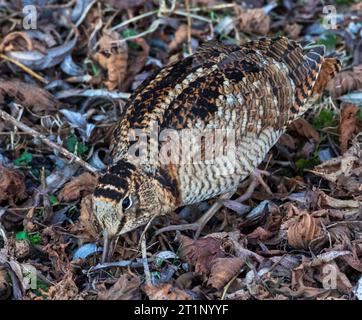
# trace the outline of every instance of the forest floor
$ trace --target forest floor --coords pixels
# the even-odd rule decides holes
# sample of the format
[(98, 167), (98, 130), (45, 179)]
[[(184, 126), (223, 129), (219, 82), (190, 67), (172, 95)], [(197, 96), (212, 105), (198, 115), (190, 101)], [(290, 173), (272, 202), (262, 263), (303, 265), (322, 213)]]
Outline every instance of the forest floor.
[[(0, 1), (0, 299), (242, 299), (362, 299), (362, 134), (362, 4), (351, 0), (321, 1), (281, 1), (267, 3), (261, 0), (235, 1), (200, 0), (168, 1), (125, 0), (13, 1)], [(232, 200), (211, 219), (197, 240), (193, 240), (194, 231), (154, 233), (164, 226), (193, 222), (213, 203), (214, 199), (155, 220), (145, 234), (146, 249), (141, 249), (142, 227), (120, 237), (110, 263), (101, 263), (103, 238), (91, 209), (91, 195), (99, 175), (107, 165), (111, 132), (131, 92), (155, 70), (192, 53), (204, 40), (217, 39), (226, 43), (241, 44), (260, 36), (280, 36), (324, 44), (329, 52), (336, 52), (341, 56), (342, 70), (329, 84), (323, 97), (303, 119), (294, 123), (271, 150), (260, 168), (271, 173), (265, 180), (270, 191), (260, 185), (243, 205)], [(240, 186), (235, 197), (244, 193), (249, 181)]]

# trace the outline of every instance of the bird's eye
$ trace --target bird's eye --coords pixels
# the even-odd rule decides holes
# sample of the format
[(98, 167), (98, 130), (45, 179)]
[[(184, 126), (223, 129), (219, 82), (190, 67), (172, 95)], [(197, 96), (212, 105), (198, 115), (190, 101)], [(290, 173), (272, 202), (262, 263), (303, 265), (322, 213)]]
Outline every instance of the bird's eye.
[(132, 201), (131, 197), (128, 196), (124, 198), (122, 202), (122, 206), (123, 210), (129, 209), (132, 205)]

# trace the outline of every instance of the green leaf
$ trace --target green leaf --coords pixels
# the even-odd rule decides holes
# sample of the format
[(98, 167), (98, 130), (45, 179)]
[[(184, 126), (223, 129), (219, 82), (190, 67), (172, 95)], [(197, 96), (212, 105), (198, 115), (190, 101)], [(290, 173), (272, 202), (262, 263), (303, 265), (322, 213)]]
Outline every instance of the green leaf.
[(322, 129), (327, 126), (331, 125), (333, 121), (334, 115), (332, 111), (328, 109), (322, 109), (319, 114), (319, 115), (314, 118), (313, 123), (314, 127), (317, 129)]
[(306, 169), (310, 169), (319, 164), (319, 160), (315, 158), (306, 159), (302, 158), (300, 159), (298, 159), (295, 163), (297, 169), (299, 173), (301, 173)]
[(336, 0), (336, 2), (335, 0), (336, 4), (345, 5), (349, 5), (355, 2), (352, 0)]
[(359, 111), (357, 113), (357, 119), (362, 122), (362, 110), (360, 105)]
[(40, 234), (38, 233), (35, 234), (30, 236), (30, 241), (32, 245), (38, 245), (40, 244), (42, 239), (41, 238)]
[(131, 37), (137, 35), (138, 33), (135, 29), (131, 28), (127, 28), (123, 30), (122, 33), (122, 37), (125, 38)]
[(88, 149), (86, 145), (83, 142), (79, 142), (76, 136), (75, 135), (71, 135), (66, 141), (66, 149), (71, 152), (77, 155), (82, 155), (86, 153)]
[(15, 237), (16, 240), (30, 240), (28, 232), (24, 231), (21, 231), (17, 233)]
[(25, 165), (29, 165), (31, 163), (32, 159), (32, 154), (27, 152), (28, 151), (24, 151), (20, 156), (21, 157), (16, 158), (13, 162), (16, 166)]
[(49, 194), (48, 193), (49, 200), (52, 206), (55, 206), (59, 204), (59, 201), (55, 195)]
[(325, 45), (326, 49), (329, 50), (334, 50), (336, 46), (337, 42), (337, 36), (334, 34), (328, 33), (324, 33), (316, 42), (317, 44), (321, 44)]

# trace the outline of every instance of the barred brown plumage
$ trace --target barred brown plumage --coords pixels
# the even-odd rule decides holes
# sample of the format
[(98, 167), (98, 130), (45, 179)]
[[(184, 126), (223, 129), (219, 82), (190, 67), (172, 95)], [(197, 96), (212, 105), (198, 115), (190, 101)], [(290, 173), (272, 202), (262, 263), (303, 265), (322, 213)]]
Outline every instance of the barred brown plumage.
[[(163, 68), (143, 83), (130, 98), (114, 133), (111, 152), (113, 162), (101, 179), (93, 196), (94, 211), (103, 227), (112, 235), (122, 234), (146, 223), (156, 216), (166, 214), (179, 207), (215, 197), (232, 190), (258, 166), (286, 128), (288, 124), (302, 115), (320, 95), (326, 83), (322, 76), (332, 78), (339, 68), (338, 59), (324, 58), (324, 46), (302, 48), (299, 44), (284, 37), (273, 39), (266, 38), (249, 42), (241, 46), (229, 46), (214, 42), (208, 42), (201, 46), (195, 54)], [(188, 148), (184, 140), (160, 139), (154, 136), (152, 128), (155, 122), (158, 127), (157, 133), (167, 129), (175, 129), (178, 134), (194, 130), (189, 143), (194, 149)], [(142, 161), (129, 151), (136, 147), (144, 146), (158, 154), (158, 158)], [(232, 147), (227, 154), (215, 152), (227, 146), (229, 137), (224, 135), (220, 138), (217, 131), (232, 133)], [(135, 129), (146, 135), (146, 139), (134, 141), (129, 133)], [(197, 139), (193, 136), (196, 131), (203, 135), (210, 134), (209, 138), (196, 145)], [(190, 156), (201, 155), (196, 161), (179, 161)], [(204, 156), (214, 146), (212, 162)]]

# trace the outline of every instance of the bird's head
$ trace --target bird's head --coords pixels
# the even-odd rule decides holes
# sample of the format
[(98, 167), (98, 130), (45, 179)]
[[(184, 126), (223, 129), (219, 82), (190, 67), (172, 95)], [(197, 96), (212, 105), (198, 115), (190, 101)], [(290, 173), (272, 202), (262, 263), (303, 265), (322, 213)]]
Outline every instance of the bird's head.
[(174, 207), (173, 196), (163, 181), (164, 177), (159, 176), (146, 173), (127, 161), (120, 161), (115, 165), (111, 166), (103, 176), (99, 179), (98, 184), (93, 195), (93, 210), (103, 230), (107, 232), (108, 236), (113, 237), (124, 234), (136, 228), (146, 224), (155, 217), (170, 212)]

